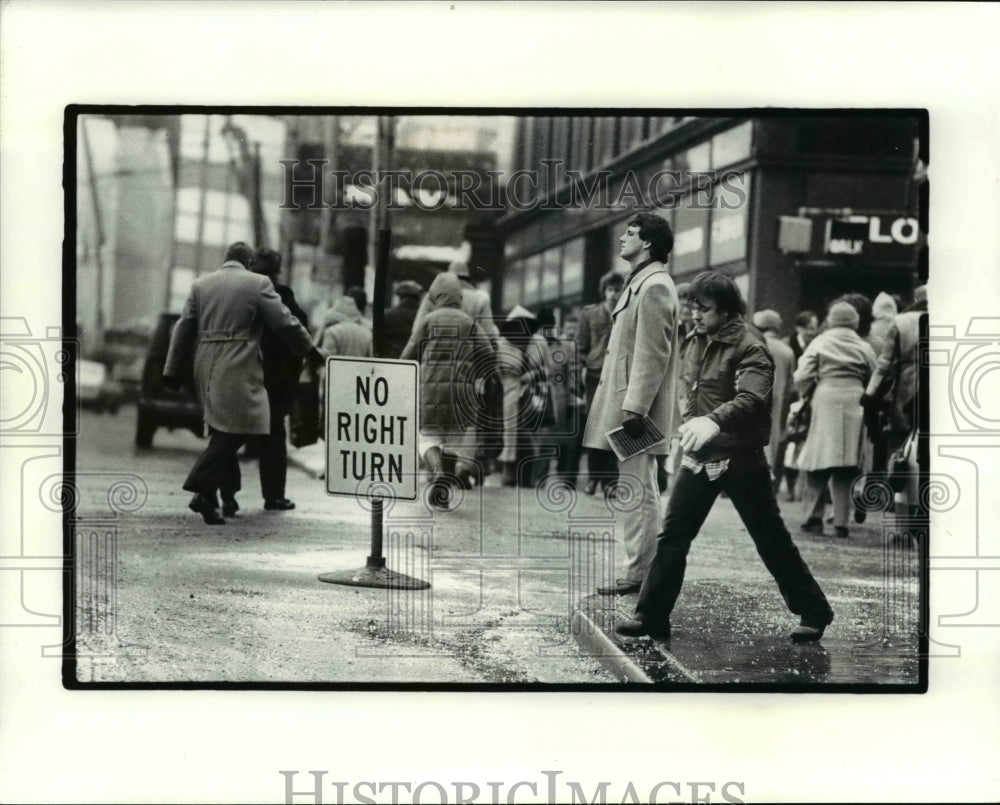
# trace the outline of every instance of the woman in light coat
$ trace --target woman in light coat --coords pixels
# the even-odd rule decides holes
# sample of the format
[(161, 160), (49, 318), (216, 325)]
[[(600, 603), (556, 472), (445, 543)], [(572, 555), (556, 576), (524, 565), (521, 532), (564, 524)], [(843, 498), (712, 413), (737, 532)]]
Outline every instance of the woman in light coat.
[(809, 533), (822, 533), (823, 525), (824, 490), (830, 481), (832, 489), (835, 534), (839, 537), (848, 537), (847, 519), (850, 508), (850, 488), (853, 481), (867, 464), (870, 451), (864, 430), (861, 397), (876, 365), (874, 349), (857, 334), (859, 315), (855, 308), (847, 302), (837, 302), (831, 308), (827, 318), (828, 328), (810, 342), (800, 359), (793, 378), (801, 395), (811, 393), (812, 414), (808, 434), (797, 458), (797, 468), (807, 472), (811, 492), (807, 519), (801, 528)]
[(536, 315), (518, 304), (512, 309), (499, 329), (497, 353), (497, 369), (503, 390), (503, 448), (497, 460), (502, 466), (504, 486), (532, 486), (544, 473), (542, 462), (535, 459), (539, 451), (539, 434), (549, 393), (547, 370), (548, 349), (544, 338), (537, 330), (539, 325)]

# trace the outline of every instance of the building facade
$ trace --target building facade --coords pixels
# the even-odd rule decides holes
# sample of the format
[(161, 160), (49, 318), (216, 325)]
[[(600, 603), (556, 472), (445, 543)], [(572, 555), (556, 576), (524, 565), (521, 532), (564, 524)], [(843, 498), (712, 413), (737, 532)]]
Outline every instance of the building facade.
[(572, 116), (520, 118), (515, 136), (513, 169), (508, 186), (508, 209), (500, 224), (505, 241), (503, 270), (495, 286), (494, 304), (502, 311), (519, 304), (534, 308), (551, 306), (564, 311), (596, 301), (599, 279), (610, 270), (627, 271), (627, 266), (618, 256), (618, 239), (628, 218), (641, 208), (666, 216), (676, 236), (669, 268), (677, 282), (687, 281), (708, 268), (732, 275), (751, 309), (776, 308), (789, 328), (796, 312), (807, 308), (822, 313), (833, 298), (852, 290), (873, 297), (882, 290), (910, 300), (914, 286), (927, 279), (920, 214), (921, 181), (917, 170), (923, 120), (920, 113), (815, 115), (777, 114), (757, 117)]

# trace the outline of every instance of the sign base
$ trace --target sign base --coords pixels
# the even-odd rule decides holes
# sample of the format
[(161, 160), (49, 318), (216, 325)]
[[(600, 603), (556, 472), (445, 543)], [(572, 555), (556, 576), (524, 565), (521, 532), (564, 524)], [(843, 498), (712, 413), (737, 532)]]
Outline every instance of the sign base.
[(376, 588), (421, 590), (431, 588), (431, 583), (393, 571), (385, 567), (384, 559), (372, 557), (368, 557), (368, 562), (364, 568), (320, 574), (317, 578), (323, 582), (351, 586)]

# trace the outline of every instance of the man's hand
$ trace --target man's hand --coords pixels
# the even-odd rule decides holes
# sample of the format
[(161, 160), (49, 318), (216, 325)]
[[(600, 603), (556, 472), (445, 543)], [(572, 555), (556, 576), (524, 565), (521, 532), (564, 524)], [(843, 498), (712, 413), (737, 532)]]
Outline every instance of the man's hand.
[(637, 439), (645, 430), (643, 421), (641, 417), (636, 415), (630, 415), (623, 421), (622, 426), (625, 432), (630, 438)]
[(698, 450), (714, 438), (720, 431), (720, 427), (710, 418), (702, 416), (694, 418), (683, 424), (679, 427), (680, 439), (680, 445), (683, 450), (692, 452)]
[(162, 380), (165, 387), (170, 390), (176, 392), (180, 391), (181, 387), (181, 380), (178, 378), (170, 375), (162, 374)]

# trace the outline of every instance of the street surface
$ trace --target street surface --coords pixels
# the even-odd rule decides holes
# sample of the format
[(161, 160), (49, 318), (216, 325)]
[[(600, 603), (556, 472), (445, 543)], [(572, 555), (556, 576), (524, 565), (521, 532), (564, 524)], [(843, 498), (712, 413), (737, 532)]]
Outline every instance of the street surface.
[[(323, 465), (323, 444), (292, 453), (299, 467), (289, 467), (288, 494), (298, 505), (292, 512), (263, 511), (256, 462), (244, 461), (240, 513), (222, 526), (207, 526), (186, 507), (190, 496), (179, 487), (205, 442), (188, 432), (156, 431), (152, 449), (134, 448), (135, 409), (127, 406), (116, 415), (83, 412), (77, 448), (77, 612), (78, 678), (79, 682), (340, 684), (607, 684), (622, 681), (601, 651), (573, 637), (570, 618), (578, 607), (609, 636), (615, 620), (630, 616), (634, 595), (617, 599), (592, 595), (596, 586), (614, 578), (613, 514), (601, 497), (577, 496), (557, 487), (539, 491), (505, 488), (491, 475), (484, 488), (466, 492), (453, 512), (431, 512), (422, 501), (385, 502), (385, 555), (388, 568), (432, 583), (428, 591), (388, 590), (322, 583), (318, 574), (364, 568), (371, 547), (370, 514), (363, 501), (327, 495), (315, 474)], [(850, 540), (800, 535), (801, 503), (782, 503), (793, 536), (837, 613), (820, 645), (793, 646), (786, 634), (797, 621), (787, 610), (730, 503), (720, 499), (692, 549), (685, 586), (673, 616), (674, 635), (670, 645), (645, 642), (618, 647), (655, 682), (665, 684), (825, 685), (830, 683), (916, 686), (917, 550), (883, 550), (881, 514), (853, 529)]]

